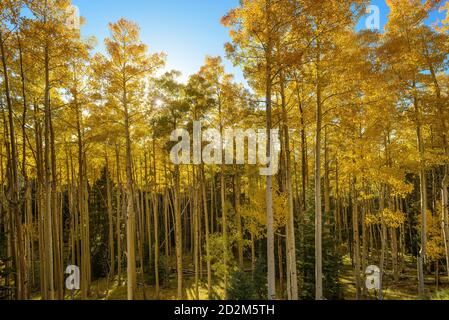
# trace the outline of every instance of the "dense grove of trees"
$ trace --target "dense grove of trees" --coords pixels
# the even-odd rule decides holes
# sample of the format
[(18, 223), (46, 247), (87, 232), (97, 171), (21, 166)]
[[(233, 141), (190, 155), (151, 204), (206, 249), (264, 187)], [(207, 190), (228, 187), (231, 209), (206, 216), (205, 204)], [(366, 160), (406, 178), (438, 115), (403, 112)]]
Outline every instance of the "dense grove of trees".
[[(436, 282), (446, 282), (449, 277), (449, 141), (448, 21), (429, 21), (432, 12), (449, 8), (444, 1), (389, 0), (390, 13), (384, 33), (355, 28), (367, 5), (367, 0), (242, 0), (240, 6), (224, 15), (221, 23), (230, 30), (231, 43), (226, 44), (227, 57), (243, 70), (250, 87), (238, 83), (225, 70), (221, 57), (206, 57), (204, 66), (185, 83), (179, 82), (179, 71), (164, 71), (165, 54), (151, 54), (139, 38), (139, 26), (124, 19), (110, 24), (104, 53), (94, 53), (95, 40), (83, 38), (70, 22), (70, 0), (9, 0), (0, 2), (0, 297), (19, 299), (63, 299), (70, 294), (65, 288), (65, 268), (71, 264), (80, 267), (80, 299), (95, 298), (94, 282), (106, 278), (109, 287), (127, 287), (127, 299), (158, 298), (171, 286), (177, 289), (177, 299), (187, 298), (188, 289), (197, 300), (203, 287), (209, 299), (317, 299), (368, 298), (364, 272), (369, 265), (378, 265), (385, 281), (399, 283), (405, 274), (412, 275), (416, 296), (429, 297), (429, 276), (445, 275)], [(174, 164), (170, 157), (172, 131), (182, 128), (193, 131), (193, 121), (201, 121), (203, 129), (216, 128), (222, 135), (227, 128), (279, 130), (281, 154), (278, 174), (261, 177), (258, 165)], [(345, 296), (340, 281), (346, 259), (350, 268), (355, 296)], [(268, 133), (267, 146), (273, 146)]]

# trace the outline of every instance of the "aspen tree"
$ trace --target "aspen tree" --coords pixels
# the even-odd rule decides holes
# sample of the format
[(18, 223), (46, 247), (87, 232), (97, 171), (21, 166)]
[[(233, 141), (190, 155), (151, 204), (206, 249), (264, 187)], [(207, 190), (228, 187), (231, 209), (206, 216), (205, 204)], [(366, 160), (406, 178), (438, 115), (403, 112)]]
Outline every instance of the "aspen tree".
[(122, 19), (117, 22), (110, 25), (111, 38), (105, 40), (106, 47), (110, 58), (106, 65), (108, 77), (110, 84), (109, 92), (113, 102), (120, 105), (123, 116), (126, 162), (126, 208), (127, 216), (126, 223), (127, 245), (127, 275), (128, 299), (133, 300), (136, 296), (136, 267), (135, 244), (136, 218), (135, 205), (134, 200), (135, 196), (133, 172), (132, 141), (131, 137), (132, 123), (137, 94), (143, 87), (142, 79), (156, 70), (162, 65), (163, 57), (159, 55), (148, 56), (147, 51), (147, 47), (139, 41), (139, 28), (135, 23)]

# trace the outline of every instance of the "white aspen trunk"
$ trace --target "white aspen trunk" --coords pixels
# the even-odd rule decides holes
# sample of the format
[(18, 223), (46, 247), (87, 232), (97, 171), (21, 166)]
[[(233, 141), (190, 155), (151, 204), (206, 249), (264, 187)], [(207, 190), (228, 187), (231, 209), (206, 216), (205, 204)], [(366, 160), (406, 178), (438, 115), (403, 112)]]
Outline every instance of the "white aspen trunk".
[(207, 196), (205, 182), (205, 178), (204, 165), (201, 168), (201, 188), (203, 203), (204, 214), (205, 234), (206, 257), (207, 271), (208, 294), (208, 298), (212, 300), (212, 274), (210, 258), (210, 249), (209, 234), (210, 230), (209, 223), (209, 213), (208, 209)]
[(179, 300), (182, 300), (184, 295), (183, 292), (183, 258), (182, 254), (183, 250), (182, 227), (182, 220), (179, 195), (179, 188), (180, 190), (179, 181), (180, 177), (179, 172), (179, 166), (175, 164), (175, 176), (174, 205), (173, 203), (175, 214), (175, 242), (176, 248), (177, 270), (178, 288), (177, 292)]
[(360, 254), (360, 249), (359, 226), (359, 215), (357, 195), (355, 187), (355, 177), (352, 182), (352, 186), (353, 216), (353, 227), (354, 249), (354, 258), (355, 266), (354, 273), (356, 289), (356, 300), (360, 300), (361, 294), (361, 280), (360, 273), (361, 275)]
[(296, 253), (295, 235), (294, 212), (294, 205), (292, 180), (291, 165), (290, 138), (290, 134), (288, 124), (288, 118), (285, 93), (284, 77), (282, 71), (281, 73), (280, 79), (282, 112), (284, 137), (284, 143), (286, 171), (286, 189), (288, 196), (288, 212), (286, 232), (287, 234), (287, 268), (289, 289), (288, 287), (289, 298), (292, 300), (298, 300), (298, 287), (297, 276)]
[(449, 278), (449, 216), (448, 212), (449, 208), (448, 194), (449, 180), (449, 176), (446, 172), (446, 174), (443, 180), (442, 187), (442, 226), (444, 238), (445, 245), (446, 265), (448, 276)]
[(420, 170), (419, 174), (420, 180), (420, 192), (421, 200), (420, 198), (421, 208), (421, 248), (418, 259), (418, 276), (419, 282), (418, 289), (420, 297), (425, 297), (424, 271), (425, 265), (427, 242), (427, 181), (424, 164), (424, 160), (425, 150), (422, 132), (421, 115), (418, 98), (415, 85), (414, 90), (414, 101), (416, 120), (417, 139), (420, 158)]
[(316, 125), (315, 148), (315, 271), (316, 291), (315, 295), (317, 300), (323, 300), (323, 296), (322, 249), (322, 206), (321, 183), (321, 142), (322, 120), (322, 108), (321, 95), (320, 72), (319, 68), (320, 60), (320, 53), (318, 48), (317, 61), (317, 79), (316, 92), (317, 96), (316, 107)]
[(154, 255), (155, 277), (155, 293), (156, 299), (159, 299), (159, 290), (160, 292), (159, 283), (159, 218), (158, 201), (157, 196), (155, 193), (153, 196), (153, 206), (154, 228), (154, 238), (155, 244), (154, 251)]
[(106, 175), (107, 183), (106, 189), (107, 193), (107, 202), (108, 222), (109, 226), (108, 231), (109, 249), (110, 267), (109, 277), (114, 277), (115, 273), (115, 262), (114, 239), (113, 221), (112, 202), (112, 195), (110, 178), (109, 173), (109, 163), (108, 158), (106, 158), (107, 168), (107, 177)]
[(119, 148), (116, 144), (116, 174), (117, 183), (116, 206), (117, 204), (116, 211), (116, 220), (117, 254), (117, 280), (118, 286), (122, 285), (121, 281), (122, 273), (122, 253), (121, 230), (121, 226), (122, 208), (121, 197), (122, 191), (120, 167), (120, 159)]

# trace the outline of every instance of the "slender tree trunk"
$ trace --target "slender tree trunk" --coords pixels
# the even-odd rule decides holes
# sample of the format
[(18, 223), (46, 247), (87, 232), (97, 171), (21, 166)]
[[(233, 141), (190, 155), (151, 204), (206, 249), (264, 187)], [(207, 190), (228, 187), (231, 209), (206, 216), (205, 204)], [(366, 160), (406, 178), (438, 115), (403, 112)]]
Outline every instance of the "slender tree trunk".
[(15, 255), (14, 260), (16, 271), (15, 283), (17, 287), (17, 299), (22, 300), (26, 298), (26, 281), (25, 258), (22, 237), (22, 215), (20, 210), (19, 197), (18, 170), (18, 155), (16, 143), (15, 128), (13, 117), (13, 107), (10, 94), (9, 79), (9, 71), (7, 66), (3, 35), (2, 31), (0, 29), (0, 51), (2, 59), (3, 74), (6, 99), (8, 110), (8, 120), (9, 136), (10, 152), (8, 149), (10, 167), (9, 182), (9, 197), (8, 201), (11, 209), (12, 232), (15, 239)]
[(126, 188), (127, 202), (127, 215), (126, 224), (127, 246), (127, 276), (128, 300), (135, 300), (136, 296), (136, 273), (135, 238), (135, 233), (136, 227), (134, 205), (133, 177), (132, 172), (132, 152), (130, 130), (129, 113), (127, 103), (127, 97), (126, 88), (124, 85), (124, 94), (123, 101), (125, 113), (125, 126), (126, 148), (126, 162), (127, 184)]
[[(279, 280), (279, 284), (280, 298), (284, 300), (285, 295), (284, 278), (283, 258), (282, 240), (280, 236), (278, 236), (277, 239), (278, 259)], [(291, 285), (288, 282), (290, 281), (287, 281), (287, 285)], [(291, 294), (289, 291), (288, 295), (290, 296)]]
[(320, 80), (320, 59), (319, 44), (318, 46), (317, 62), (316, 93), (316, 125), (315, 148), (315, 260), (316, 300), (323, 300), (323, 295), (322, 250), (322, 206), (321, 183), (321, 142), (322, 120), (322, 102), (321, 98), (322, 92)]
[(110, 266), (109, 277), (114, 277), (115, 273), (115, 261), (114, 238), (114, 230), (113, 225), (114, 223), (113, 219), (112, 196), (110, 177), (109, 161), (106, 155), (106, 179), (107, 187), (106, 185), (107, 197), (107, 201), (108, 223), (108, 238), (109, 250)]
[(49, 57), (48, 42), (44, 49), (44, 54), (45, 60), (44, 64), (45, 76), (45, 99), (44, 103), (45, 107), (45, 123), (44, 138), (45, 142), (44, 153), (44, 169), (45, 174), (44, 193), (45, 198), (44, 202), (45, 208), (45, 229), (44, 233), (45, 237), (45, 246), (46, 250), (45, 261), (46, 265), (45, 269), (46, 271), (48, 299), (55, 300), (54, 289), (54, 266), (53, 262), (54, 258), (53, 253), (53, 236), (51, 196), (51, 180), (50, 145), (50, 125), (51, 117), (50, 94), (51, 87), (50, 86), (50, 59)]
[(445, 247), (446, 261), (446, 265), (448, 276), (449, 278), (449, 199), (448, 194), (449, 180), (449, 176), (447, 171), (442, 184), (443, 185), (442, 190), (442, 200), (443, 198), (442, 204), (443, 208), (442, 209), (442, 225)]
[(356, 290), (356, 299), (360, 301), (361, 293), (361, 279), (360, 250), (359, 224), (359, 206), (357, 198), (356, 185), (355, 177), (353, 178), (352, 187), (352, 194), (353, 220), (353, 231), (354, 253), (354, 264), (355, 268), (354, 271)]
[[(367, 205), (365, 200), (363, 203), (361, 215), (362, 233), (362, 252), (361, 267), (361, 271), (363, 272), (367, 269), (368, 247), (368, 240), (367, 227), (365, 221), (367, 210)], [(362, 286), (363, 294), (363, 298), (366, 299), (367, 295), (367, 290), (366, 286)]]
[(392, 252), (393, 265), (394, 281), (397, 282), (399, 281), (399, 277), (398, 258), (398, 252), (397, 233), (397, 229), (395, 228), (391, 228), (390, 232), (391, 232)]
[(178, 290), (178, 299), (182, 300), (184, 295), (183, 292), (183, 251), (182, 228), (182, 220), (180, 204), (180, 179), (179, 166), (175, 164), (175, 175), (174, 179), (175, 183), (174, 188), (174, 201), (175, 225), (175, 242), (176, 250), (177, 268)]
[[(272, 176), (267, 174), (266, 181), (266, 191), (267, 237), (267, 266), (268, 272), (267, 276), (268, 280), (268, 300), (276, 300), (276, 284), (274, 242), (274, 222), (273, 209), (272, 186)], [(272, 118), (272, 80), (271, 59), (272, 45), (269, 44), (266, 72), (266, 105), (267, 137), (267, 158), (271, 159), (271, 152), (274, 152), (271, 140)], [(270, 4), (270, 0), (266, 2)]]
[[(220, 198), (221, 202), (222, 224), (222, 229), (224, 249), (223, 259), (223, 263), (226, 269), (224, 275), (224, 296), (227, 300), (228, 278), (228, 263), (229, 259), (228, 254), (229, 249), (228, 238), (227, 213), (226, 202), (226, 192), (225, 169), (225, 161), (224, 154), (222, 154), (220, 170)], [(220, 126), (220, 132), (222, 138), (224, 129), (221, 98), (219, 96), (218, 107)], [(223, 149), (223, 137), (220, 141), (221, 149)]]
[(165, 190), (164, 195), (164, 230), (165, 228), (164, 236), (165, 251), (166, 267), (166, 271), (168, 274), (170, 264), (170, 260), (169, 239), (169, 232), (170, 234), (169, 227), (169, 194), (167, 190)]
[(256, 241), (253, 233), (251, 233), (251, 259), (252, 275), (253, 281), (256, 269), (256, 265), (257, 261), (256, 260), (255, 245), (255, 241)]
[(330, 199), (330, 170), (329, 165), (330, 167), (329, 152), (329, 137), (328, 128), (329, 127), (325, 126), (324, 131), (324, 215), (326, 223), (329, 224), (330, 222), (330, 204), (331, 206)]
[(425, 297), (424, 271), (425, 267), (426, 252), (427, 244), (427, 197), (427, 178), (426, 176), (424, 158), (425, 154), (425, 150), (422, 131), (421, 116), (420, 108), (417, 94), (415, 86), (414, 88), (414, 101), (416, 120), (416, 125), (418, 145), (419, 152), (420, 158), (420, 170), (419, 174), (420, 180), (420, 193), (421, 197), (420, 201), (421, 205), (421, 248), (418, 259), (418, 275), (419, 283), (418, 290), (421, 297)]
[[(58, 178), (56, 154), (55, 138), (52, 115), (50, 111), (49, 116), (50, 142), (51, 170), (51, 201), (53, 224), (54, 238), (53, 242), (54, 246), (54, 275), (56, 299), (63, 300), (63, 272), (62, 267), (63, 263), (62, 259), (63, 255), (62, 249), (63, 245), (62, 234), (62, 212), (59, 203), (58, 196), (59, 198), (58, 189)], [(90, 275), (90, 251), (89, 249), (88, 264), (88, 271)], [(89, 239), (89, 228), (87, 227), (87, 239)], [(88, 208), (87, 203), (85, 208)], [(87, 181), (86, 183), (86, 189), (87, 187)], [(88, 219), (87, 221), (87, 225), (88, 227)]]
[(86, 175), (85, 172), (86, 168), (84, 159), (83, 134), (80, 111), (75, 98), (76, 118), (76, 122), (78, 138), (78, 179), (78, 207), (80, 220), (81, 240), (81, 297), (83, 300), (87, 300), (90, 291), (89, 274), (90, 265), (89, 261), (90, 251), (88, 239), (89, 235), (88, 225), (87, 188), (87, 183), (85, 180)]
[(159, 284), (159, 216), (158, 201), (157, 196), (155, 193), (153, 196), (153, 206), (154, 228), (154, 237), (155, 245), (154, 250), (155, 282), (155, 293), (156, 299), (159, 299), (159, 289), (160, 291)]
[(210, 254), (209, 227), (209, 213), (208, 208), (206, 188), (205, 184), (206, 180), (204, 166), (201, 166), (201, 190), (202, 194), (203, 204), (205, 230), (205, 236), (206, 256), (207, 272), (208, 294), (208, 298), (212, 300), (212, 272), (211, 267)]
[(288, 277), (290, 280), (289, 282), (288, 295), (291, 300), (298, 300), (297, 266), (296, 259), (295, 228), (294, 205), (294, 201), (292, 179), (291, 167), (290, 134), (288, 124), (287, 104), (285, 94), (285, 81), (283, 72), (281, 72), (280, 80), (282, 113), (283, 122), (284, 140), (286, 175), (286, 189), (288, 196), (288, 211), (286, 232), (287, 234), (287, 249), (286, 256)]
[(19, 28), (16, 32), (19, 55), (19, 60), (23, 106), (22, 121), (22, 175), (24, 179), (25, 189), (25, 219), (27, 228), (26, 235), (27, 240), (25, 243), (28, 249), (28, 254), (24, 254), (27, 256), (28, 260), (25, 267), (26, 272), (24, 281), (25, 285), (24, 299), (30, 299), (31, 284), (34, 283), (33, 250), (33, 242), (32, 233), (33, 229), (32, 204), (31, 193), (27, 169), (27, 136), (26, 129), (28, 105), (26, 90), (26, 80), (23, 62), (23, 50), (19, 32)]
[(117, 279), (118, 287), (122, 285), (122, 256), (121, 229), (122, 205), (121, 201), (122, 193), (121, 174), (120, 165), (120, 153), (118, 145), (116, 145), (116, 166), (117, 184), (116, 203), (117, 207), (116, 208), (116, 230), (117, 236), (116, 234), (117, 240)]
[[(428, 47), (425, 44), (426, 56), (429, 67), (430, 72), (434, 86), (436, 94), (437, 102), (437, 106), (440, 122), (444, 149), (445, 155), (449, 156), (449, 148), (447, 136), (447, 124), (445, 112), (444, 105), (441, 94), (441, 88), (436, 74), (435, 69), (429, 57)], [(448, 216), (449, 204), (448, 194), (449, 180), (449, 166), (447, 163), (445, 166), (445, 174), (442, 183), (442, 227), (445, 244), (445, 250), (447, 274), (449, 279), (449, 220)]]
[(193, 195), (193, 214), (192, 219), (193, 217), (192, 225), (193, 223), (194, 241), (194, 249), (193, 256), (194, 260), (195, 278), (195, 284), (194, 291), (196, 300), (199, 300), (199, 244), (200, 246), (199, 239), (199, 197), (198, 186), (199, 188), (198, 181), (198, 174), (194, 165), (193, 168), (193, 189), (192, 187)]
[[(142, 202), (139, 200), (144, 198), (143, 191), (136, 190), (135, 194), (136, 212), (137, 243), (137, 247), (139, 258), (139, 270), (142, 287), (143, 300), (147, 300), (146, 285), (145, 277), (144, 273), (143, 244), (145, 236), (144, 231), (144, 219), (142, 209), (143, 211)], [(137, 176), (135, 180), (137, 182)]]
[(234, 185), (235, 207), (235, 214), (237, 233), (237, 241), (238, 259), (239, 265), (242, 270), (244, 264), (243, 249), (243, 235), (242, 224), (240, 202), (241, 192), (241, 188), (240, 184), (241, 184), (240, 176), (238, 172), (237, 171), (234, 177)]

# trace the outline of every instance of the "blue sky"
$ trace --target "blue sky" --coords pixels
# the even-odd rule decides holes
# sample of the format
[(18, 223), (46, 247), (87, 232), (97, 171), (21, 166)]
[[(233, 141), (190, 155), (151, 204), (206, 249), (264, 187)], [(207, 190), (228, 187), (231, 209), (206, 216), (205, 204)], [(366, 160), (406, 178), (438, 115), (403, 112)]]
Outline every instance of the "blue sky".
[[(140, 25), (142, 41), (148, 45), (150, 52), (166, 52), (168, 56), (167, 61), (167, 69), (175, 69), (182, 72), (184, 81), (191, 74), (196, 73), (202, 65), (206, 55), (217, 55), (224, 56), (223, 44), (229, 40), (227, 30), (220, 23), (220, 19), (231, 9), (239, 5), (239, 0), (101, 0), (73, 0), (73, 4), (77, 5), (82, 16), (86, 19), (86, 23), (83, 27), (82, 32), (84, 36), (94, 35), (98, 41), (98, 50), (103, 50), (103, 39), (108, 36), (108, 23), (113, 22), (123, 17), (136, 22)], [(233, 69), (231, 62), (226, 62), (227, 72), (239, 73), (239, 70)]]
[[(84, 36), (95, 36), (98, 41), (98, 50), (104, 50), (103, 39), (108, 36), (108, 23), (116, 21), (122, 17), (137, 22), (141, 28), (141, 39), (148, 45), (151, 52), (166, 52), (168, 56), (167, 63), (167, 70), (176, 69), (183, 73), (182, 80), (186, 80), (189, 75), (197, 72), (204, 61), (206, 55), (219, 55), (224, 57), (224, 43), (229, 41), (228, 32), (220, 23), (220, 19), (231, 9), (238, 6), (239, 0), (104, 0), (73, 0), (73, 4), (77, 5), (81, 15), (86, 19), (86, 23), (83, 27), (82, 32)], [(377, 5), (380, 9), (382, 27), (385, 23), (388, 15), (388, 8), (384, 0), (373, 0), (372, 4)], [(238, 81), (243, 81), (243, 77), (239, 69), (234, 68), (230, 62), (226, 61), (227, 71), (235, 74)]]

